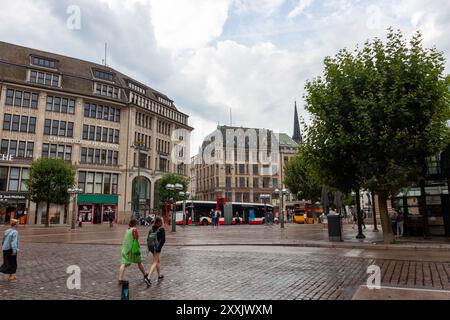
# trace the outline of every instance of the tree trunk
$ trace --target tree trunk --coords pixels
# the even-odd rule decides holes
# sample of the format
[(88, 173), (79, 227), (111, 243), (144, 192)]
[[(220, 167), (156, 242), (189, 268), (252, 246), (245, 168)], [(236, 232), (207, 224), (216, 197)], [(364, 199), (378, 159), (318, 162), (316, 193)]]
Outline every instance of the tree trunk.
[(35, 219), (35, 225), (37, 225), (38, 220), (38, 216), (39, 202), (36, 203)]
[(395, 237), (394, 238), (394, 233), (392, 229), (392, 225), (390, 217), (387, 208), (387, 203), (388, 197), (386, 193), (382, 192), (377, 192), (379, 201), (379, 207), (383, 236), (384, 243), (394, 243)]
[(45, 226), (48, 227), (49, 227), (49, 218), (50, 204), (51, 203), (47, 202), (46, 215), (45, 222)]

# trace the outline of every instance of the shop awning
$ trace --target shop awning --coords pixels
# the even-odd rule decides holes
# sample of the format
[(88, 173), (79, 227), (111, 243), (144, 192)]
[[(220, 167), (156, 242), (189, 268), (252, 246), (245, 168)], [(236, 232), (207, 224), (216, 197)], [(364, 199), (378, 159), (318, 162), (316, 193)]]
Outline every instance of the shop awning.
[(85, 194), (82, 194), (78, 195), (77, 203), (80, 204), (113, 204), (117, 205), (118, 203), (118, 195), (105, 195)]

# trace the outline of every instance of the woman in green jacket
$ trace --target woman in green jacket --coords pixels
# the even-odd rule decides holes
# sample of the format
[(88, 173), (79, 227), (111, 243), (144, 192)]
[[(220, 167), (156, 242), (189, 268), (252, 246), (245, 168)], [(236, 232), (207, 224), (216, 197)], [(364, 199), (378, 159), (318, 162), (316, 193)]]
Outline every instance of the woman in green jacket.
[(119, 272), (119, 284), (123, 284), (123, 278), (126, 267), (127, 267), (134, 263), (138, 264), (140, 270), (144, 276), (144, 282), (148, 285), (150, 285), (150, 281), (142, 263), (142, 259), (138, 240), (137, 219), (131, 219), (129, 226), (125, 233), (121, 251), (121, 264)]

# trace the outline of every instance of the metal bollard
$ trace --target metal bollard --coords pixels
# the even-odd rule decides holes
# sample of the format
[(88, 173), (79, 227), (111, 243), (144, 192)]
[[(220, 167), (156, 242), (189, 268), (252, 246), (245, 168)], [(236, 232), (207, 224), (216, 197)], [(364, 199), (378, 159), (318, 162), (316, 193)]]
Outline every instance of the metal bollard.
[(122, 284), (121, 296), (121, 300), (129, 300), (129, 281), (123, 281)]

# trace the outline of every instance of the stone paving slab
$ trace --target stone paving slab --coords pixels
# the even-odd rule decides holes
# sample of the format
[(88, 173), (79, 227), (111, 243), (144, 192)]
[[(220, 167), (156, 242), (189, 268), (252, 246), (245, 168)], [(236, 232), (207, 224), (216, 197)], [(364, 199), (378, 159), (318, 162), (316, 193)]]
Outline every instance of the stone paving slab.
[(365, 286), (360, 286), (355, 294), (351, 300), (416, 300), (420, 301), (427, 300), (450, 300), (450, 291), (441, 290), (419, 289), (408, 288), (392, 287), (381, 287), (381, 289), (377, 289), (371, 290)]

